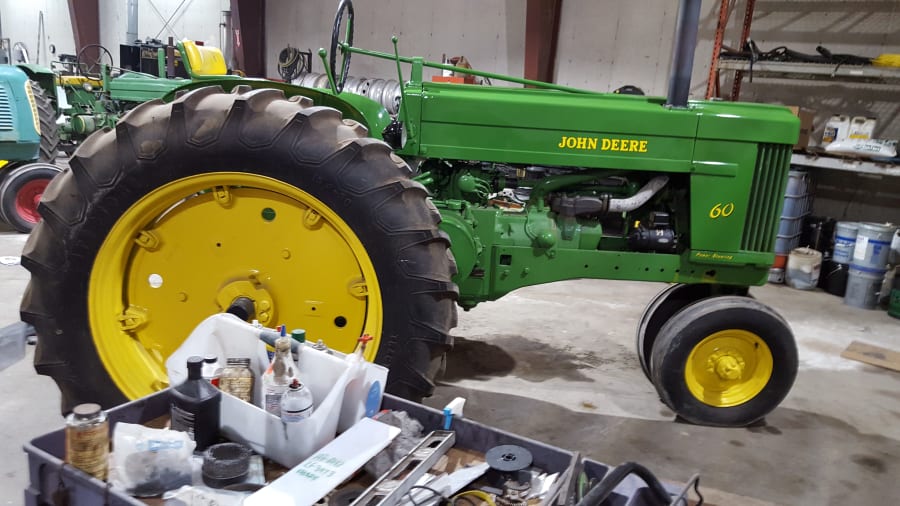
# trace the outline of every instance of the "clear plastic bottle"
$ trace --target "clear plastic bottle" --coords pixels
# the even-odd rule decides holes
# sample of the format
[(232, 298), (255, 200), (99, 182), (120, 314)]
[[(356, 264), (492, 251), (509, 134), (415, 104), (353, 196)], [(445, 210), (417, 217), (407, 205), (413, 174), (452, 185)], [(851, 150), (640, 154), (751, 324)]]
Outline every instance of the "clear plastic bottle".
[(228, 358), (226, 361), (226, 366), (222, 371), (219, 388), (224, 392), (226, 392), (248, 403), (253, 403), (254, 375), (250, 367), (250, 358)]
[(311, 416), (313, 411), (313, 398), (311, 393), (298, 379), (294, 378), (289, 388), (282, 396), (280, 408), (282, 421), (286, 423), (292, 423), (300, 421)]
[(187, 359), (188, 380), (172, 388), (171, 423), (171, 429), (187, 432), (196, 443), (197, 450), (203, 450), (217, 441), (220, 422), (220, 412), (221, 392), (202, 377), (203, 357), (193, 356)]
[(101, 480), (106, 480), (108, 468), (108, 457), (110, 444), (109, 427), (106, 414), (98, 404), (89, 403), (75, 406), (71, 414), (66, 418), (65, 441), (65, 462)]
[(295, 375), (295, 366), (291, 357), (290, 344), (290, 338), (284, 336), (275, 341), (275, 355), (272, 363), (263, 376), (264, 408), (270, 413), (279, 417), (281, 413), (281, 398), (291, 383)]

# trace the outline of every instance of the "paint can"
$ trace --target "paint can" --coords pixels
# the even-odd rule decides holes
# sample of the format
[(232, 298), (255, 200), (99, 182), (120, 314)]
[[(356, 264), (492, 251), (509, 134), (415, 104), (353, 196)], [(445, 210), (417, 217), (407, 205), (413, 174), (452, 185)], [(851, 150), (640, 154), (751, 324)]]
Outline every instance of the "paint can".
[(844, 304), (850, 306), (865, 309), (875, 309), (885, 273), (885, 271), (858, 267), (851, 265), (849, 269), (849, 273), (846, 291), (844, 298)]
[(876, 270), (885, 270), (890, 252), (891, 243), (896, 227), (891, 224), (867, 223), (860, 223), (850, 264), (855, 267)]
[(786, 278), (787, 284), (793, 288), (803, 290), (811, 290), (816, 288), (820, 274), (822, 262), (822, 253), (816, 250), (805, 247), (793, 249), (788, 258), (786, 273)]
[(769, 271), (768, 278), (768, 282), (776, 284), (783, 284), (785, 280), (785, 270), (782, 268), (772, 267)]
[(856, 240), (858, 233), (858, 229), (859, 223), (855, 222), (841, 221), (836, 223), (834, 245), (832, 258), (836, 263), (849, 264), (853, 255)]
[(828, 293), (840, 297), (844, 297), (847, 288), (849, 269), (847, 264), (840, 263), (830, 260), (823, 263), (819, 281), (819, 286)]

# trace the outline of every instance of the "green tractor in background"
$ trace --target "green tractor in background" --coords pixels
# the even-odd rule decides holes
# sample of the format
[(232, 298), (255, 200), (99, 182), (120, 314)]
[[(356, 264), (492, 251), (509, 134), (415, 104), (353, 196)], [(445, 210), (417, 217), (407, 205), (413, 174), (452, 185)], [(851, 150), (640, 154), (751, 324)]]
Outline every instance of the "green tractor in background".
[(0, 65), (0, 218), (19, 232), (28, 233), (40, 219), (37, 208), (42, 194), (52, 178), (62, 170), (54, 165), (59, 142), (53, 73), (36, 65), (5, 65)]
[[(63, 394), (63, 412), (80, 402), (98, 402), (107, 407), (167, 387), (164, 361), (202, 319), (225, 310), (271, 327), (283, 323), (346, 353), (364, 332), (376, 337), (365, 350), (366, 357), (390, 368), (387, 391), (416, 400), (431, 394), (457, 319), (456, 305), (467, 309), (528, 285), (579, 278), (672, 282), (647, 308), (637, 332), (638, 357), (663, 402), (684, 419), (701, 425), (742, 426), (762, 418), (786, 397), (799, 363), (792, 333), (784, 318), (748, 295), (748, 286), (766, 283), (798, 121), (787, 109), (772, 106), (687, 100), (700, 1), (682, 0), (669, 98), (604, 94), (402, 57), (393, 55), (352, 47), (353, 4), (340, 2), (329, 53), (320, 50), (332, 87), (328, 91), (225, 75), (211, 47), (197, 54), (185, 43), (178, 47), (190, 75), (184, 81), (143, 74), (100, 75), (99, 83), (111, 109), (92, 109), (76, 133), (109, 126), (79, 142), (68, 169), (52, 183), (39, 207), (43, 219), (26, 244), (22, 263), (32, 274), (21, 307), (22, 318), (38, 329), (37, 372), (54, 377)], [(367, 97), (341, 93), (353, 53), (377, 57), (411, 69), (396, 117)], [(530, 89), (433, 83), (422, 79), (426, 66), (534, 86)], [(128, 112), (116, 123), (105, 113)]]

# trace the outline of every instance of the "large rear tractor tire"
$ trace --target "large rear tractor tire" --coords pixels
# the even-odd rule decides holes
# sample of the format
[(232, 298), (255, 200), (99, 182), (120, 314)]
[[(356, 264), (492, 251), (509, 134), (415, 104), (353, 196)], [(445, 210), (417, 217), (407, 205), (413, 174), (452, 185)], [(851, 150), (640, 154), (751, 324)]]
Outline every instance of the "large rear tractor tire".
[(366, 129), (332, 109), (315, 106), (305, 97), (285, 99), (281, 91), (238, 87), (229, 95), (214, 87), (197, 89), (168, 104), (158, 100), (142, 104), (124, 116), (115, 129), (93, 135), (75, 152), (68, 170), (52, 182), (39, 208), (44, 219), (27, 241), (22, 261), (32, 276), (21, 306), (22, 319), (34, 325), (39, 336), (34, 365), (39, 373), (53, 377), (61, 389), (63, 413), (79, 402), (97, 402), (106, 407), (149, 394), (167, 385), (164, 361), (205, 317), (225, 310), (238, 298), (251, 298), (256, 319), (270, 328), (282, 323), (306, 329), (309, 340), (322, 339), (332, 348), (349, 353), (364, 332), (374, 337), (366, 349), (366, 358), (391, 368), (385, 390), (415, 400), (433, 393), (432, 377), (452, 343), (448, 332), (456, 323), (457, 288), (450, 280), (456, 269), (446, 236), (438, 230), (440, 216), (421, 185), (409, 179), (409, 168), (385, 143), (365, 137)]
[(653, 346), (650, 368), (653, 381), (662, 401), (686, 421), (702, 425), (733, 427), (745, 426), (758, 421), (774, 409), (787, 395), (795, 379), (798, 367), (798, 355), (792, 332), (786, 321), (767, 306), (749, 297), (735, 296), (718, 296), (700, 300), (681, 309), (661, 328)]
[(39, 162), (19, 166), (12, 169), (3, 169), (7, 172), (0, 183), (0, 217), (17, 231), (21, 233), (30, 233), (40, 220), (38, 206), (44, 192), (52, 179), (61, 172), (60, 168), (52, 164)]
[(39, 156), (38, 161), (52, 164), (56, 160), (59, 149), (60, 140), (58, 126), (56, 122), (56, 113), (52, 103), (42, 87), (36, 81), (29, 81), (38, 111), (38, 115), (41, 132), (41, 138)]

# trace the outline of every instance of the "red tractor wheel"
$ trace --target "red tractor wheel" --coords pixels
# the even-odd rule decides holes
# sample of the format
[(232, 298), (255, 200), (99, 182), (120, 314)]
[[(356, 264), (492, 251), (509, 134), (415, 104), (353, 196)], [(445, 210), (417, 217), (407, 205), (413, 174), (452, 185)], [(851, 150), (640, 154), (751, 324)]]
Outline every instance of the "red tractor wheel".
[(29, 233), (39, 221), (38, 205), (47, 186), (54, 177), (62, 171), (59, 167), (45, 163), (31, 163), (14, 168), (4, 177), (0, 189), (0, 217), (20, 233)]

